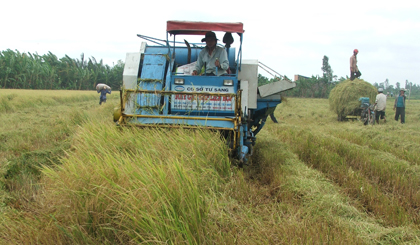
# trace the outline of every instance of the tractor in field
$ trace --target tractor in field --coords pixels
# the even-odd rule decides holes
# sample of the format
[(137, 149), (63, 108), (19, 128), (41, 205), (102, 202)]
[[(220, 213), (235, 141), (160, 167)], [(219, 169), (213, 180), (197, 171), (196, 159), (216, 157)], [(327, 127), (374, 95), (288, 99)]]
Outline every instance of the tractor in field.
[[(244, 164), (252, 153), (252, 149), (256, 141), (256, 136), (263, 127), (267, 118), (281, 101), (280, 92), (294, 88), (296, 84), (288, 80), (282, 80), (258, 87), (258, 69), (262, 64), (257, 60), (243, 59), (242, 52), (242, 45), (244, 31), (242, 23), (199, 22), (181, 21), (167, 21), (167, 33), (166, 41), (142, 35), (137, 35), (148, 42), (142, 42), (139, 52), (127, 53), (123, 75), (123, 85), (120, 91), (120, 107), (116, 108), (114, 115), (114, 121), (121, 126), (128, 125), (146, 127), (162, 127), (205, 128), (219, 131), (229, 145), (232, 155)], [(178, 36), (196, 37), (203, 38), (208, 31), (224, 34), (224, 40), (228, 40), (223, 47), (226, 51), (229, 65), (228, 72), (222, 75), (205, 75), (192, 75), (194, 64), (205, 45), (199, 42), (177, 41)], [(237, 47), (230, 46), (234, 41), (232, 34), (239, 40)]]

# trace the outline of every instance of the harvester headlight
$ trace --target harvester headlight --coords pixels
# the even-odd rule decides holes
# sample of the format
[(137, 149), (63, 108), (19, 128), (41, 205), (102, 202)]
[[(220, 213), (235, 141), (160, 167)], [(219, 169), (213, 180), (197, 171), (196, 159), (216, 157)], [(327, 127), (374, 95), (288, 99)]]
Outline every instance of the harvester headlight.
[(178, 85), (183, 85), (184, 83), (184, 79), (180, 78), (175, 78), (175, 79), (174, 83)]
[(224, 80), (223, 83), (224, 86), (233, 86), (233, 80), (229, 79), (230, 80)]

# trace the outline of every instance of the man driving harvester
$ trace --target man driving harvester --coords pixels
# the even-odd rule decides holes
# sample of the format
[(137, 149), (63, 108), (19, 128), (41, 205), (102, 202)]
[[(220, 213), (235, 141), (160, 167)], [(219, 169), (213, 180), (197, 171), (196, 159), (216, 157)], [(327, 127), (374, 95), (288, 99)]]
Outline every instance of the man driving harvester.
[(214, 32), (207, 32), (201, 42), (206, 42), (206, 47), (200, 51), (197, 62), (192, 75), (199, 75), (201, 70), (204, 65), (205, 69), (205, 75), (211, 76), (227, 74), (227, 69), (229, 68), (229, 64), (227, 56), (227, 53), (225, 49), (216, 45), (218, 40)]

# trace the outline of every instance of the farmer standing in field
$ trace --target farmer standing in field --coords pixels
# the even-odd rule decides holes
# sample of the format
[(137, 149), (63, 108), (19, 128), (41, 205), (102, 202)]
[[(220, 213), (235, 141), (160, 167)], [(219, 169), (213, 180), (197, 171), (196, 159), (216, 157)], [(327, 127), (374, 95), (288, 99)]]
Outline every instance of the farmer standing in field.
[(383, 94), (383, 88), (378, 88), (378, 93), (376, 97), (375, 104), (375, 117), (377, 125), (379, 122), (379, 118), (384, 120), (384, 122), (386, 122), (385, 113), (386, 106), (386, 102), (387, 96)]
[(353, 54), (350, 59), (350, 69), (351, 71), (350, 76), (350, 80), (354, 80), (355, 78), (359, 78), (361, 75), (361, 73), (358, 68), (357, 63), (357, 58), (358, 50), (356, 49), (354, 49)]
[(109, 94), (111, 94), (111, 90), (110, 89), (108, 90), (105, 86), (99, 91), (97, 92), (101, 94), (100, 96), (100, 100), (99, 105), (103, 104), (101, 103), (106, 103), (106, 96), (107, 92)]
[(393, 109), (396, 110), (395, 119), (397, 122), (399, 119), (400, 114), (401, 116), (401, 123), (404, 124), (405, 122), (405, 103), (406, 99), (405, 90), (406, 89), (402, 88), (400, 89), (400, 93), (396, 96)]

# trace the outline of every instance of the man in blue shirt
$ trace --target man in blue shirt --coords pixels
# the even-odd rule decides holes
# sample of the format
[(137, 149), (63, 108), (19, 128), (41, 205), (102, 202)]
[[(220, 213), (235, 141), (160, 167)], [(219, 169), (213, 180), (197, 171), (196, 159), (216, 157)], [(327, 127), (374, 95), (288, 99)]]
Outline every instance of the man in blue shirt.
[(406, 102), (405, 89), (401, 87), (399, 95), (397, 95), (394, 104), (394, 110), (396, 110), (395, 119), (397, 122), (399, 119), (400, 114), (401, 116), (401, 123), (404, 124), (405, 122), (405, 100)]
[(100, 105), (103, 103), (106, 103), (106, 94), (108, 94), (106, 93), (111, 94), (111, 90), (109, 88), (109, 90), (105, 87), (103, 87), (102, 90), (98, 91), (98, 93), (101, 93), (100, 98), (99, 106)]
[[(229, 63), (227, 57), (227, 53), (225, 49), (216, 45), (218, 40), (214, 32), (207, 32), (205, 36), (202, 40), (202, 42), (206, 42), (206, 46), (199, 54), (194, 71), (193, 71), (192, 75), (199, 75), (202, 68), (204, 65), (206, 68), (206, 75), (217, 75), (217, 76), (221, 75), (226, 74), (229, 67)], [(215, 73), (217, 69), (217, 74)]]

